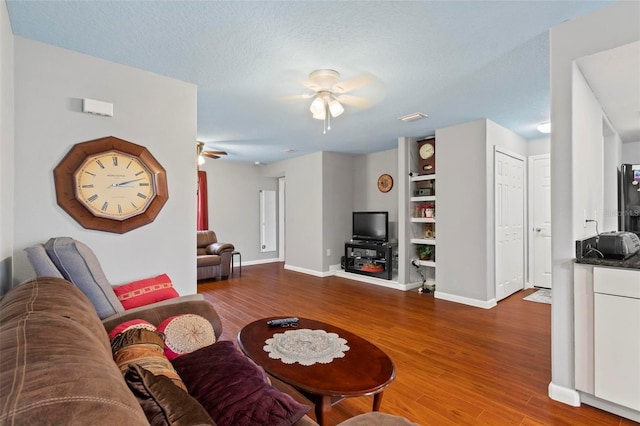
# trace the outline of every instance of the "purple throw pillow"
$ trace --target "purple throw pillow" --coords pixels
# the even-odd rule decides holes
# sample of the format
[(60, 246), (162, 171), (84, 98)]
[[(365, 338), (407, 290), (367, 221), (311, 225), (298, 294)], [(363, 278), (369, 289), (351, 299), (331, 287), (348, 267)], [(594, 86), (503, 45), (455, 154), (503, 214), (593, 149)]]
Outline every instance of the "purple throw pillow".
[(185, 384), (189, 392), (206, 410), (218, 426), (247, 426), (251, 425), (286, 426), (293, 425), (309, 411), (310, 407), (299, 403), (290, 396), (273, 387), (266, 381), (263, 370), (240, 352), (232, 341), (221, 341), (171, 360), (173, 365)]

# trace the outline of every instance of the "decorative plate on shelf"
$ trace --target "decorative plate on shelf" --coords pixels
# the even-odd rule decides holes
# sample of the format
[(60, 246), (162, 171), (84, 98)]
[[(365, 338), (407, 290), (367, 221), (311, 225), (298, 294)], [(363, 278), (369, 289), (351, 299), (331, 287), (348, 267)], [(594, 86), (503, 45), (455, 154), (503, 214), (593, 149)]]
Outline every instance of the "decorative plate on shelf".
[(388, 192), (392, 189), (393, 185), (393, 179), (391, 175), (387, 174), (383, 174), (378, 178), (377, 185), (378, 189), (382, 192), (384, 193)]

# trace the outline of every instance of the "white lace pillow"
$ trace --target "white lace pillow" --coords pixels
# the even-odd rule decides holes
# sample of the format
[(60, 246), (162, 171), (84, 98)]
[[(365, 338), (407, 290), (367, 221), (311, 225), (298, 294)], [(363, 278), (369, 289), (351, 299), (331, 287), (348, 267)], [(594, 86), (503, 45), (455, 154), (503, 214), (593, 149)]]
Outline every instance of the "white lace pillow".
[(215, 343), (215, 335), (212, 324), (205, 318), (199, 315), (191, 314), (185, 314), (170, 317), (165, 320), (158, 326), (157, 331), (164, 334), (164, 341), (165, 347), (164, 352), (168, 359), (171, 360), (181, 355), (192, 352), (203, 347), (208, 346)]

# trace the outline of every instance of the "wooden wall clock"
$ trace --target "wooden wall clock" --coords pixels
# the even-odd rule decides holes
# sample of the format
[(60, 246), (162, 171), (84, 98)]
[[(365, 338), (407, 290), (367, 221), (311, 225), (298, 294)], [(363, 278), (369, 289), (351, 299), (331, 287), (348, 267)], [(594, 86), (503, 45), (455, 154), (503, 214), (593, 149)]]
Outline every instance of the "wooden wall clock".
[(160, 164), (145, 147), (111, 136), (75, 144), (54, 170), (54, 177), (57, 202), (66, 212), (85, 228), (121, 234), (153, 222), (168, 199), (168, 189), (165, 169)]
[(377, 182), (377, 186), (380, 192), (386, 193), (390, 191), (392, 189), (393, 185), (393, 179), (391, 175), (387, 174), (384, 174), (380, 175)]
[(419, 159), (418, 163), (419, 167), (419, 171), (418, 174), (422, 175), (435, 173), (435, 138), (431, 138), (433, 139), (429, 139), (418, 141), (418, 147)]

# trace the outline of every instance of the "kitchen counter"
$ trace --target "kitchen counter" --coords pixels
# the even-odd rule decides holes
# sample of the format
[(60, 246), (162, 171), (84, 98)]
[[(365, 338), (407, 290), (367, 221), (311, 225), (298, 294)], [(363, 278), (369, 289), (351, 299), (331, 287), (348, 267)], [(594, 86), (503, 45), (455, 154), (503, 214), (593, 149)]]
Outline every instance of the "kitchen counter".
[(622, 268), (639, 269), (640, 271), (640, 252), (639, 252), (625, 260), (588, 257), (579, 258), (575, 259), (575, 263), (587, 264), (599, 266), (616, 267)]

